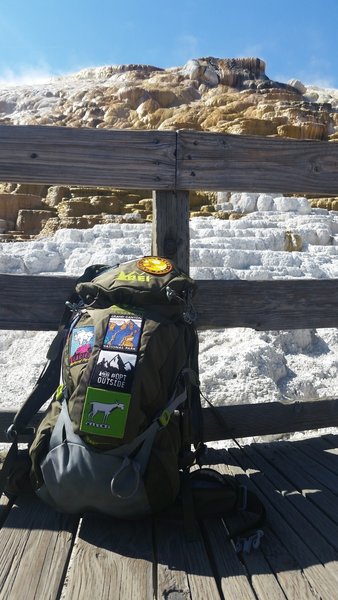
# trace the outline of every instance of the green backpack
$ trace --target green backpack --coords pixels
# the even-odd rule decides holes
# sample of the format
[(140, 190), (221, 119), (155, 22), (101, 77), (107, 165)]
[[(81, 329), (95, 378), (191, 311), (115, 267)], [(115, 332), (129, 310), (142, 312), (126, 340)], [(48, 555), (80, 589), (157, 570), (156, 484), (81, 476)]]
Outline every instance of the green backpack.
[[(236, 478), (222, 475), (210, 468), (189, 469), (196, 462), (200, 467), (205, 449), (198, 377), (198, 339), (194, 324), (196, 316), (192, 303), (196, 283), (166, 258), (144, 257), (113, 267), (98, 265), (89, 267), (78, 281), (75, 290), (66, 307), (58, 332), (47, 354), (48, 361), (34, 389), (16, 415), (7, 433), (8, 440), (13, 442), (0, 475), (0, 491), (16, 495), (27, 478), (27, 466), (30, 473), (30, 481), (38, 496), (56, 509), (69, 513), (99, 512), (116, 517), (137, 518), (149, 514), (163, 513), (167, 518), (183, 519), (187, 539), (196, 539), (196, 520), (212, 515), (225, 518), (230, 538), (237, 539), (237, 547), (241, 549), (255, 547), (259, 544), (265, 515), (264, 507), (256, 495), (237, 483)], [(36, 432), (27, 427), (36, 413), (52, 395), (50, 405)], [(18, 453), (18, 442), (22, 435), (35, 434), (30, 445), (28, 461)], [(244, 524), (234, 527), (229, 519), (239, 514), (244, 518)]]
[(180, 485), (180, 469), (192, 462), (194, 456), (190, 449), (192, 440), (190, 428), (192, 404), (200, 411), (198, 388), (197, 337), (193, 324), (194, 314), (191, 302), (196, 283), (165, 258), (145, 257), (114, 267), (91, 267), (77, 284), (75, 302), (67, 304), (72, 316), (67, 326), (61, 361), (61, 380), (47, 413), (40, 425), (30, 449), (32, 465), (31, 480), (38, 496), (58, 509), (72, 514), (95, 510), (118, 517), (132, 518), (162, 510), (176, 499)]

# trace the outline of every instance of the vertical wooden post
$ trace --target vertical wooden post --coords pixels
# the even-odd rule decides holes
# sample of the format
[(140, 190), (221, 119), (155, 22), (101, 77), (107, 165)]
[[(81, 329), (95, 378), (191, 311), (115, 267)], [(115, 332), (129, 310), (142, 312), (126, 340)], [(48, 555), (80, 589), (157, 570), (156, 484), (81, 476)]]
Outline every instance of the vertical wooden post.
[(189, 234), (189, 191), (153, 191), (153, 217), (152, 240), (152, 254), (172, 259), (184, 272), (189, 273), (189, 255), (190, 251)]

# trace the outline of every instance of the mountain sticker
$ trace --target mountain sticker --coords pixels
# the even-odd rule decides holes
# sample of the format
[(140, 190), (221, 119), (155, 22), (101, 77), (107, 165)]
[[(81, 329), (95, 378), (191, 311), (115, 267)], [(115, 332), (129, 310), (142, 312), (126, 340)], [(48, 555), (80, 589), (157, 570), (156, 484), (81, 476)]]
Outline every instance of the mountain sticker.
[(137, 356), (138, 355), (108, 350), (101, 350), (98, 356), (97, 362), (92, 372), (90, 384), (92, 387), (104, 389), (113, 391), (130, 392), (133, 380)]
[(142, 319), (136, 315), (130, 314), (124, 315), (112, 314), (110, 316), (103, 343), (103, 349), (110, 350), (119, 350), (131, 352), (137, 352), (141, 335), (142, 323)]

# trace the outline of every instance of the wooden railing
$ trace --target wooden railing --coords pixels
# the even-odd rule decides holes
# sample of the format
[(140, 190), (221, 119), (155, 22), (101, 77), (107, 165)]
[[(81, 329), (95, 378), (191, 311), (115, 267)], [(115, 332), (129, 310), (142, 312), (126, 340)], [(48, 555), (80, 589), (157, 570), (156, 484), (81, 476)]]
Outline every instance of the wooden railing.
[[(227, 135), (189, 131), (116, 131), (28, 126), (0, 126), (0, 181), (97, 186), (110, 186), (122, 189), (153, 189), (153, 212), (152, 253), (173, 258), (185, 271), (189, 270), (189, 190), (223, 190), (338, 195), (338, 144), (315, 141), (293, 141), (282, 139)], [(338, 327), (338, 280), (301, 280), (273, 281), (198, 281), (198, 291), (195, 302), (198, 314), (198, 327), (251, 327), (259, 330)], [(275, 403), (231, 406), (224, 397), (224, 407), (216, 408), (223, 419), (217, 419), (211, 409), (205, 409), (205, 439), (211, 440), (298, 431), (338, 425), (338, 399), (328, 399), (318, 402), (297, 402), (291, 405)], [(0, 275), (0, 329), (43, 330), (56, 329), (64, 301), (74, 284), (74, 278), (63, 276)], [(12, 413), (3, 411), (0, 415), (0, 441), (5, 440), (2, 432), (11, 421)]]

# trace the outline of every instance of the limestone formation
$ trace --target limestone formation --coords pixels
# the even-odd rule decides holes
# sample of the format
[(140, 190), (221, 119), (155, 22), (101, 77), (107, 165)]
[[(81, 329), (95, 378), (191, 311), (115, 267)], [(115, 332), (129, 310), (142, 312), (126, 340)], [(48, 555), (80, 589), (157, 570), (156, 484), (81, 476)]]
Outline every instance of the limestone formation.
[[(85, 69), (73, 75), (57, 78), (48, 84), (0, 89), (0, 124), (26, 125), (25, 124), (106, 129), (153, 129), (168, 130), (189, 129), (241, 135), (254, 135), (316, 140), (338, 141), (338, 100), (328, 92), (324, 94), (317, 89), (310, 89), (297, 79), (282, 83), (271, 80), (267, 75), (264, 61), (258, 58), (226, 58), (204, 57), (191, 59), (184, 66), (165, 69), (150, 65), (114, 65)], [(0, 232), (5, 235), (16, 226), (34, 232), (41, 226), (46, 233), (60, 227), (87, 227), (94, 223), (125, 219), (132, 212), (132, 217), (143, 221), (152, 219), (151, 190), (120, 191), (105, 187), (51, 186), (21, 183), (1, 183), (0, 188)], [(190, 208), (192, 213), (205, 216), (213, 213), (216, 198), (204, 191), (190, 194)], [(244, 206), (236, 209), (222, 201), (220, 218), (240, 218), (241, 214), (252, 209)], [(311, 199), (311, 205), (336, 210), (338, 206), (336, 199)], [(275, 210), (272, 198), (259, 199), (257, 210)], [(39, 211), (52, 212), (46, 221), (38, 216)], [(27, 211), (38, 211), (29, 216)]]
[(64, 199), (68, 199), (71, 194), (69, 188), (62, 186), (50, 186), (47, 193), (46, 197), (44, 201), (46, 205), (54, 208)]
[(35, 235), (39, 233), (44, 224), (49, 218), (53, 217), (55, 213), (53, 211), (41, 210), (27, 210), (23, 209), (18, 211), (18, 214), (16, 222), (16, 230), (21, 231), (26, 234)]
[(27, 194), (18, 194), (13, 193), (9, 194), (0, 194), (0, 219), (3, 219), (15, 222), (17, 217), (18, 211), (21, 209), (40, 209), (44, 208), (41, 197), (39, 196)]

